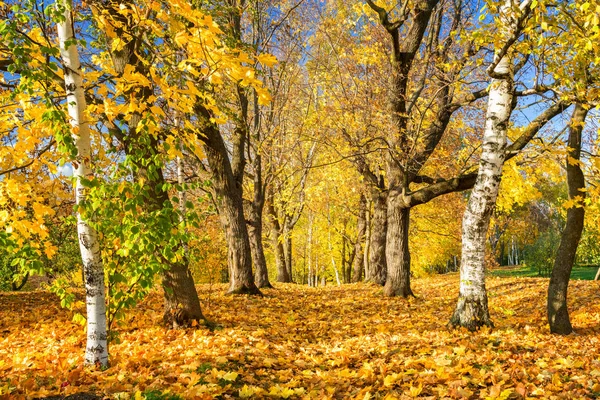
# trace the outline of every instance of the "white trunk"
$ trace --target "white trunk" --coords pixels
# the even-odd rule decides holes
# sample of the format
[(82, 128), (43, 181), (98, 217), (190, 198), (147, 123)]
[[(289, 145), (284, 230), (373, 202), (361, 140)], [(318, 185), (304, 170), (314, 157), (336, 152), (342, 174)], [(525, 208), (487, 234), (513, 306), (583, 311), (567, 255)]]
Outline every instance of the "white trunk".
[[(61, 56), (64, 67), (64, 76), (68, 107), (68, 111), (74, 142), (77, 149), (77, 157), (74, 163), (74, 177), (76, 181), (76, 204), (86, 199), (86, 189), (82, 183), (82, 178), (88, 178), (92, 177), (91, 162), (90, 136), (88, 123), (85, 119), (86, 104), (83, 87), (79, 56), (74, 39), (72, 11), (72, 5), (70, 0), (59, 0), (58, 5), (65, 8), (64, 15), (65, 19), (57, 25)], [(85, 356), (85, 364), (92, 365), (108, 366), (107, 330), (105, 296), (104, 273), (99, 244), (96, 232), (78, 213), (77, 231), (85, 276), (85, 280), (87, 312), (87, 340)]]
[[(507, 55), (498, 61), (498, 53), (500, 49), (496, 49), (496, 57), (497, 65), (494, 71), (495, 78), (491, 79), (482, 149), (477, 180), (471, 194), (463, 217), (462, 252), (460, 271), (460, 293), (457, 305), (450, 325), (466, 327), (473, 330), (485, 325), (491, 326), (487, 302), (487, 295), (485, 285), (485, 248), (487, 231), (497, 196), (501, 178), (507, 140), (507, 130), (512, 110), (513, 92), (513, 74), (511, 62)], [(514, 3), (510, 0), (506, 0), (500, 10), (500, 32), (504, 39), (516, 34)]]

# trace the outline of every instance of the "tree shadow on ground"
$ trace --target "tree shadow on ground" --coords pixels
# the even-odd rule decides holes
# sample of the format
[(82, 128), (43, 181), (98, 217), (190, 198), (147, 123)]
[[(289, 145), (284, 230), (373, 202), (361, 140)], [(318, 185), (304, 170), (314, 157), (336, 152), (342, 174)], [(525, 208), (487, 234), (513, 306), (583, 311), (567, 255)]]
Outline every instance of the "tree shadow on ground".
[(34, 400), (101, 400), (105, 397), (92, 393), (77, 393), (72, 395), (64, 396), (58, 395), (46, 397), (35, 398)]

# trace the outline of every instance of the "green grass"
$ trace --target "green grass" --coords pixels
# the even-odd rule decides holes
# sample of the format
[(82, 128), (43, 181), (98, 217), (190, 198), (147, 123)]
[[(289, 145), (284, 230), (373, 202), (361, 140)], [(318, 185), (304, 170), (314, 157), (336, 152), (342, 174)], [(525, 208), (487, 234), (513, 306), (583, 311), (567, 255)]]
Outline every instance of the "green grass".
[[(549, 277), (549, 271), (545, 274), (540, 275), (538, 269), (530, 266), (505, 266), (496, 268), (491, 271), (491, 275), (501, 277)], [(574, 266), (571, 275), (571, 280), (593, 280), (596, 274), (598, 266)]]

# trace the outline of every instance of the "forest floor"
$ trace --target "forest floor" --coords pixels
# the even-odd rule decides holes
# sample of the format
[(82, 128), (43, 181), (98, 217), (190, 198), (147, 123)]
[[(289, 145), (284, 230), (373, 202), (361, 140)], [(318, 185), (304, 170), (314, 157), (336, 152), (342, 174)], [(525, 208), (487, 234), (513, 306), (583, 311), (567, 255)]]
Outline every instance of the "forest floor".
[(291, 284), (278, 284), (276, 289), (265, 290), (264, 298), (223, 295), (225, 286), (198, 286), (206, 316), (221, 326), (215, 330), (167, 330), (159, 326), (162, 300), (157, 292), (129, 314), (129, 318), (120, 328), (120, 344), (111, 344), (111, 367), (105, 371), (83, 368), (84, 329), (72, 322), (70, 312), (61, 308), (55, 296), (44, 291), (0, 294), (0, 398), (61, 398), (75, 394), (81, 399), (102, 398), (140, 399), (183, 398), (333, 398), (337, 399), (450, 398), (595, 398), (600, 396), (600, 281), (573, 281), (569, 290), (571, 318), (577, 334), (564, 337), (550, 335), (545, 316), (545, 297), (548, 279), (489, 277), (488, 286), (491, 314), (496, 327), (473, 333), (445, 328), (457, 299), (458, 274), (414, 279), (413, 288), (418, 297), (410, 300), (382, 297), (380, 288), (365, 283), (315, 289)]

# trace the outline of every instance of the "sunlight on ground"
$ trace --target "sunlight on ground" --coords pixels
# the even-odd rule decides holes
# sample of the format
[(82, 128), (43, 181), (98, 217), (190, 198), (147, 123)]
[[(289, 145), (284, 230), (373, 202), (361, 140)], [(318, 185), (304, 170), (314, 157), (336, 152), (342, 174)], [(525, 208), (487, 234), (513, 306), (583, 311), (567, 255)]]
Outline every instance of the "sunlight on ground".
[(519, 398), (526, 396), (569, 398), (589, 398), (600, 394), (600, 282), (572, 281), (570, 288), (572, 321), (578, 334), (567, 337), (550, 336), (545, 318), (545, 294), (548, 280), (532, 278), (489, 278), (488, 286), (492, 316), (496, 329), (472, 334), (462, 331), (448, 331), (446, 327), (457, 295), (458, 276), (454, 274), (413, 281), (418, 298), (410, 300), (383, 298), (379, 287), (361, 284), (315, 289), (296, 285), (276, 284), (277, 289), (265, 290), (265, 298), (223, 295), (224, 286), (200, 286), (199, 291), (206, 316), (221, 326), (216, 330), (166, 330), (158, 326), (161, 316), (162, 298), (156, 293), (134, 311), (125, 325), (119, 328), (121, 343), (110, 346), (112, 368), (102, 372), (82, 368), (84, 340), (83, 327), (70, 322), (70, 313), (61, 309), (53, 295), (42, 292), (0, 294), (0, 397), (34, 397), (85, 392), (124, 398), (150, 390), (170, 391), (186, 398), (246, 398), (371, 398)]

